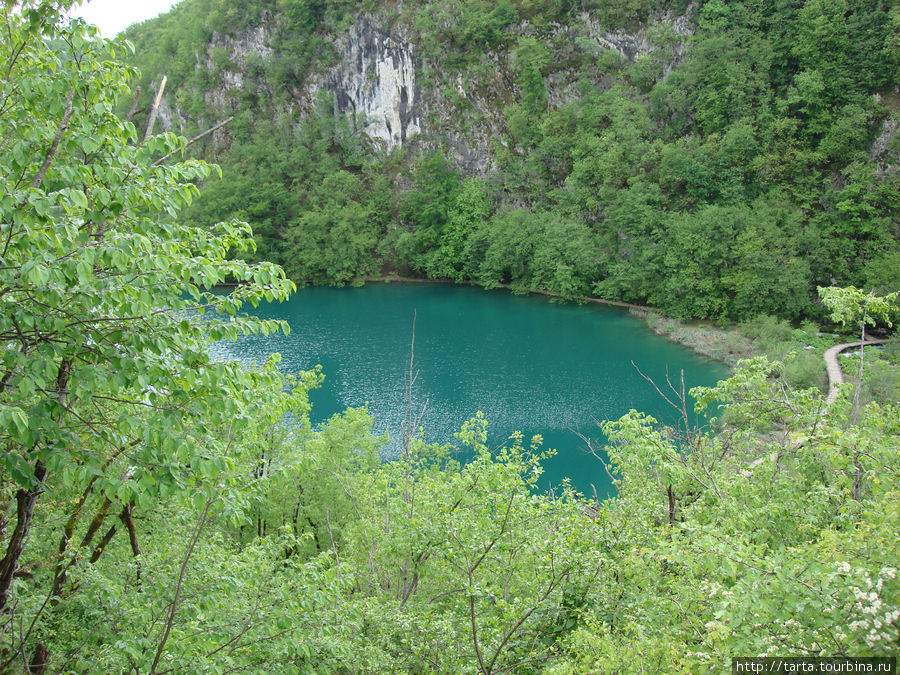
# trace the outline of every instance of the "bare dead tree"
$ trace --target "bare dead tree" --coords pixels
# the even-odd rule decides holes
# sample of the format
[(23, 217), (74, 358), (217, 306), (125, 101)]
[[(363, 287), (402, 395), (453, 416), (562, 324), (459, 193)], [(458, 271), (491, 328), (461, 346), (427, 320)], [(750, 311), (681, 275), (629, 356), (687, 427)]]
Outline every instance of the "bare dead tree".
[(678, 389), (672, 384), (667, 367), (666, 372), (666, 382), (671, 392), (672, 398), (662, 391), (653, 379), (643, 373), (635, 363), (631, 361), (632, 365), (641, 377), (651, 384), (655, 390), (666, 403), (678, 412), (684, 426), (683, 436), (686, 443), (694, 450), (699, 450), (702, 436), (692, 427), (687, 410), (687, 395), (684, 377), (684, 370), (680, 370), (680, 385)]
[(148, 117), (148, 121), (143, 141), (147, 141), (152, 134), (155, 123), (157, 117), (167, 80), (167, 76), (163, 76), (161, 83)]
[(180, 149), (173, 151), (154, 161), (152, 166), (159, 166), (165, 161), (192, 144), (200, 140), (216, 131), (235, 119), (234, 115), (229, 117), (210, 128), (187, 141)]
[(408, 366), (405, 378), (404, 425), (402, 436), (404, 457), (409, 460), (411, 443), (416, 431), (420, 427), (426, 411), (428, 403), (427, 398), (421, 410), (417, 415), (413, 412), (415, 383), (418, 377), (418, 372), (415, 368), (415, 333), (417, 313), (414, 309)]

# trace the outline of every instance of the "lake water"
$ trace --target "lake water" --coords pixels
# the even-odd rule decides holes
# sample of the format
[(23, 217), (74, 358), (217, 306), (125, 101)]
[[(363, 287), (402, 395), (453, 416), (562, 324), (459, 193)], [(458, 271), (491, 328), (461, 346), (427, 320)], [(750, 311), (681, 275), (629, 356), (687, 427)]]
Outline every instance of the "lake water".
[(589, 497), (595, 486), (601, 498), (614, 492), (601, 462), (589, 454), (579, 434), (592, 438), (596, 447), (602, 447), (604, 438), (596, 422), (618, 418), (634, 407), (672, 424), (678, 417), (638, 373), (632, 363), (661, 384), (668, 370), (675, 380), (683, 368), (687, 386), (710, 385), (728, 374), (726, 367), (658, 337), (624, 310), (594, 305), (555, 304), (542, 296), (515, 296), (503, 290), (492, 291), (451, 285), (372, 284), (359, 288), (307, 288), (296, 293), (289, 302), (262, 306), (254, 312), (261, 317), (287, 320), (292, 330), (288, 336), (250, 337), (214, 346), (215, 357), (261, 362), (272, 352), (282, 353), (281, 368), (288, 373), (321, 365), (326, 378), (322, 388), (311, 393), (314, 424), (347, 407), (368, 404), (378, 434), (387, 430), (393, 440), (382, 453), (389, 459), (399, 451), (404, 423), (406, 378), (415, 316), (415, 410), (426, 406), (422, 424), (427, 441), (450, 442), (462, 423), (482, 410), (489, 423), (489, 446), (500, 447), (514, 430), (522, 431), (527, 439), (539, 432), (546, 447), (557, 449), (557, 455), (545, 462), (541, 488), (555, 487), (566, 477)]

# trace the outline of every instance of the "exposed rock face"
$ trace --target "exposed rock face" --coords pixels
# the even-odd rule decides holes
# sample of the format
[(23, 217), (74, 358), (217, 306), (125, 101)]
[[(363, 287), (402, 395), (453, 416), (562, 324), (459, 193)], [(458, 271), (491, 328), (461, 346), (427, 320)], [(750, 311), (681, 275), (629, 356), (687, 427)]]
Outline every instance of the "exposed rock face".
[[(483, 54), (483, 72), (491, 73), (488, 81), (469, 82), (466, 73), (444, 73), (439, 64), (419, 62), (412, 27), (361, 12), (347, 31), (333, 39), (339, 57), (337, 63), (323, 71), (307, 73), (296, 89), (291, 89), (286, 111), (298, 122), (312, 109), (318, 92), (327, 90), (334, 95), (336, 112), (350, 116), (355, 130), (364, 133), (387, 152), (410, 143), (420, 148), (443, 149), (465, 174), (483, 174), (492, 167), (492, 147), (505, 136), (504, 105), (515, 102), (520, 94), (507, 56), (490, 52)], [(217, 85), (202, 93), (211, 119), (196, 121), (199, 128), (210, 125), (234, 111), (241, 89), (254, 88), (267, 99), (273, 97), (265, 82), (253, 80), (251, 60), (265, 60), (275, 55), (270, 44), (277, 18), (270, 13), (255, 28), (236, 36), (213, 35), (205, 60), (198, 57), (197, 66), (215, 74)], [(633, 32), (609, 31), (587, 12), (573, 26), (556, 26), (556, 42), (565, 52), (578, 51), (577, 42), (586, 38), (600, 49), (612, 49), (629, 62), (648, 54), (657, 54), (666, 74), (684, 57), (686, 37), (693, 31), (689, 16), (693, 4), (686, 15), (665, 14), (654, 18)], [(544, 78), (551, 107), (562, 106), (579, 95), (576, 85), (565, 72), (555, 71)], [(167, 92), (168, 105), (165, 101), (160, 111), (161, 127), (182, 132), (188, 126), (185, 114), (175, 103), (175, 92)], [(429, 69), (445, 82), (424, 91), (417, 79), (417, 70)], [(660, 47), (654, 31), (667, 33), (667, 47)], [(527, 34), (531, 29), (526, 21), (517, 29)], [(455, 91), (457, 101), (448, 99), (446, 91)], [(556, 54), (561, 63), (567, 54)]]
[[(581, 18), (588, 30), (588, 35), (598, 46), (615, 51), (629, 62), (634, 62), (637, 58), (651, 54), (658, 48), (650, 37), (653, 30), (663, 26), (668, 27), (673, 35), (684, 39), (693, 34), (693, 27), (689, 19), (690, 15), (697, 6), (696, 3), (691, 3), (684, 14), (667, 13), (653, 19), (645, 26), (632, 33), (624, 31), (609, 31), (589, 14), (583, 14)], [(681, 40), (675, 47), (667, 64), (666, 72), (670, 71), (686, 54), (686, 40)]]
[(169, 97), (164, 96), (160, 104), (157, 120), (158, 129), (175, 132), (180, 135), (184, 134), (187, 123), (187, 119), (178, 108), (172, 106), (169, 102)]
[[(193, 120), (201, 130), (222, 119), (232, 112), (236, 106), (234, 102), (235, 95), (244, 87), (249, 70), (249, 58), (266, 59), (274, 53), (269, 44), (269, 32), (264, 24), (253, 28), (237, 36), (230, 36), (214, 33), (208, 47), (207, 54), (219, 51), (224, 57), (225, 67), (218, 65), (209, 57), (202, 59), (197, 54), (195, 68), (209, 72), (217, 72), (218, 83), (202, 94), (210, 117)], [(157, 121), (157, 130), (171, 131), (184, 135), (189, 125), (189, 116), (177, 103), (177, 92), (166, 90), (160, 105)], [(226, 132), (218, 131), (215, 136), (221, 141)], [(255, 86), (263, 88), (263, 83), (255, 82)], [(158, 83), (153, 83), (154, 91)]]
[[(248, 71), (248, 59), (253, 58), (266, 59), (272, 55), (273, 51), (269, 44), (269, 33), (264, 24), (253, 28), (235, 37), (224, 36), (220, 34), (214, 34), (210, 43), (210, 51), (219, 50), (225, 54), (229, 66), (222, 69), (219, 73), (220, 82), (219, 86), (208, 91), (205, 97), (208, 106), (215, 110), (223, 111), (229, 108), (229, 92), (241, 89), (244, 85), (245, 75)], [(208, 58), (204, 65), (207, 70), (212, 71), (218, 67)]]
[(869, 151), (869, 158), (878, 162), (878, 173), (880, 177), (890, 176), (900, 170), (900, 152), (897, 148), (896, 139), (900, 133), (900, 118), (895, 117), (884, 121), (881, 132), (872, 144)]
[(371, 138), (380, 141), (388, 151), (403, 143), (411, 136), (421, 131), (420, 91), (416, 83), (414, 50), (412, 44), (401, 37), (395, 37), (383, 31), (368, 16), (362, 16), (351, 28), (341, 62), (323, 78), (320, 88), (326, 88), (334, 93), (338, 113), (353, 115), (354, 123)]

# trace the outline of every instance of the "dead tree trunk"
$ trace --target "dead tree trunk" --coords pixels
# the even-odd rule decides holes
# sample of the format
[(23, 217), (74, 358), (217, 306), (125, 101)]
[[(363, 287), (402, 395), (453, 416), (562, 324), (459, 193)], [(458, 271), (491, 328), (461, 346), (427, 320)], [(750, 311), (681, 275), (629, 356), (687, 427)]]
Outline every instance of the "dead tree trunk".
[(159, 108), (166, 84), (167, 78), (168, 77), (164, 76), (149, 114), (147, 126), (143, 140), (145, 141), (152, 135), (159, 109)]

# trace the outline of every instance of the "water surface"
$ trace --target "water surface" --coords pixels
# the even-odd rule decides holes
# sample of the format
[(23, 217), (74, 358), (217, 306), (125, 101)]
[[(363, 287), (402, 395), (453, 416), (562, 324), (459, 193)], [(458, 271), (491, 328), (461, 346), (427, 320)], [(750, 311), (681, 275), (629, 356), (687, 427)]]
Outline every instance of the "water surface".
[(397, 456), (404, 423), (405, 385), (415, 316), (415, 410), (426, 406), (422, 423), (427, 441), (450, 442), (463, 422), (481, 410), (489, 421), (490, 445), (499, 448), (514, 430), (522, 431), (527, 439), (538, 432), (558, 454), (546, 462), (541, 487), (557, 486), (566, 477), (590, 497), (595, 486), (601, 498), (614, 492), (601, 462), (589, 454), (578, 433), (593, 439), (597, 448), (604, 442), (596, 421), (616, 419), (634, 408), (674, 424), (676, 415), (634, 368), (632, 361), (645, 373), (662, 383), (668, 370), (675, 378), (683, 368), (687, 386), (710, 385), (727, 374), (727, 368), (653, 334), (642, 322), (619, 309), (593, 305), (558, 304), (540, 296), (516, 296), (502, 290), (493, 291), (448, 285), (374, 284), (359, 288), (306, 288), (285, 303), (264, 305), (254, 312), (261, 317), (285, 319), (291, 326), (290, 336), (249, 337), (215, 346), (216, 357), (262, 362), (271, 352), (280, 352), (285, 373), (322, 365), (326, 378), (322, 388), (311, 393), (314, 424), (348, 407), (367, 404), (378, 433), (387, 431), (394, 440), (385, 450), (385, 457)]

